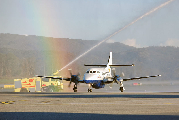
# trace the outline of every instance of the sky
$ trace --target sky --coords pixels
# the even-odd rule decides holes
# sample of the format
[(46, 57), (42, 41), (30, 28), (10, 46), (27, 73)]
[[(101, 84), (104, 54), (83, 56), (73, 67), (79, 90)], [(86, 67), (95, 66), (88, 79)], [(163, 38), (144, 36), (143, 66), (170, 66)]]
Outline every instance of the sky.
[[(7, 33), (25, 35), (33, 35), (60, 38), (80, 39), (85, 40), (102, 40), (115, 32), (119, 30), (139, 17), (148, 12), (154, 8), (169, 0), (0, 0), (0, 33)], [(174, 1), (138, 21), (111, 38), (106, 42), (121, 42), (128, 45), (140, 48), (140, 47), (157, 46), (174, 46), (179, 47), (179, 0), (174, 0)]]

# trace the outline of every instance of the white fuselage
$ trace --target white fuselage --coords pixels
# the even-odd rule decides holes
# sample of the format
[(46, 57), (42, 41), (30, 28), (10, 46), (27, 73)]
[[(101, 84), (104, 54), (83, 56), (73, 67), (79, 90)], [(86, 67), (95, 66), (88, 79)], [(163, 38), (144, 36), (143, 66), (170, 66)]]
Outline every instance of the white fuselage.
[(88, 69), (84, 75), (83, 81), (84, 79), (85, 83), (92, 83), (96, 81), (104, 81), (108, 80), (109, 81), (112, 77), (111, 72), (111, 68), (105, 67), (100, 67), (102, 68), (98, 67), (100, 68), (92, 68)]

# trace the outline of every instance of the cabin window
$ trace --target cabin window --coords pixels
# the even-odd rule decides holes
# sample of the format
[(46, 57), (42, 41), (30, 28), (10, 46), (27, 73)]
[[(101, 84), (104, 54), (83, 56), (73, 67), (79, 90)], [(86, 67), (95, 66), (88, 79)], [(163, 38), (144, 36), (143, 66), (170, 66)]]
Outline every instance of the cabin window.
[(96, 73), (96, 71), (93, 71), (93, 73)]
[(103, 75), (107, 74), (105, 73), (101, 74)]
[(89, 72), (92, 73), (92, 71)]
[(100, 73), (98, 70), (97, 73)]
[(89, 71), (86, 71), (86, 73), (89, 73)]

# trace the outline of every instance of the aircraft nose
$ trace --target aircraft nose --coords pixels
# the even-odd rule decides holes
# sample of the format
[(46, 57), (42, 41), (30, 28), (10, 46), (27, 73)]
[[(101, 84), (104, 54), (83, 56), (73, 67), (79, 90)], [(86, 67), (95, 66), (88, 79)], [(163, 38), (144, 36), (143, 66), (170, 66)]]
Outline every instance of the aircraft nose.
[(91, 76), (92, 75), (89, 75), (85, 74), (83, 79), (86, 80), (90, 80)]

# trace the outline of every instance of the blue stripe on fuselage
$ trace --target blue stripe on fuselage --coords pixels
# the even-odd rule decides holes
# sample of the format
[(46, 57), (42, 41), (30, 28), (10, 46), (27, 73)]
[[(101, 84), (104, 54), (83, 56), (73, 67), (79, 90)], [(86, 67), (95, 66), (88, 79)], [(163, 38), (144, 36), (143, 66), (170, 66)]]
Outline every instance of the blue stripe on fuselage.
[(103, 81), (104, 80), (85, 80), (83, 81), (87, 84), (90, 84), (99, 83)]

